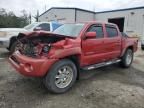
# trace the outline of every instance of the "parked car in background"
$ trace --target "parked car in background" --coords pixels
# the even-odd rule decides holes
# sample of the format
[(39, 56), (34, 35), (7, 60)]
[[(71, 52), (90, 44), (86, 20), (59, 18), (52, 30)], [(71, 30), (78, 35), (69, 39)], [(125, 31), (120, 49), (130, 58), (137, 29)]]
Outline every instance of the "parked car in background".
[(144, 36), (141, 40), (141, 49), (144, 50)]
[(127, 68), (131, 66), (133, 59), (134, 52), (138, 51), (137, 50), (138, 40), (137, 38), (131, 38), (126, 36), (122, 36), (122, 35), (118, 28), (115, 24), (108, 23), (92, 22), (85, 22), (87, 23), (69, 24), (65, 24), (58, 28), (53, 33), (43, 32), (43, 31), (27, 33), (22, 33), (18, 35), (19, 43), (19, 48), (10, 56), (9, 60), (13, 67), (20, 73), (26, 76), (37, 77), (42, 77), (45, 85), (49, 91), (56, 93), (63, 93), (70, 89), (75, 82), (79, 77), (79, 73), (81, 69), (85, 70), (89, 70), (116, 63), (120, 63), (122, 67)]
[(62, 25), (63, 24), (60, 24), (56, 22), (35, 22), (31, 24), (26, 26), (27, 27), (21, 28), (0, 28), (0, 47), (7, 48), (11, 53), (15, 50), (16, 42), (17, 35), (21, 32), (25, 32), (36, 31), (42, 30), (46, 31), (50, 31), (51, 32), (58, 28), (58, 27)]

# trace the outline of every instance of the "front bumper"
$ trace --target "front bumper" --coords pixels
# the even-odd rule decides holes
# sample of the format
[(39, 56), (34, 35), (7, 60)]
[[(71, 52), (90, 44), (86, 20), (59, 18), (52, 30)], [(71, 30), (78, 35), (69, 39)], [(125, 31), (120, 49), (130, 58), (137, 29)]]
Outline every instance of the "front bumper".
[(17, 50), (10, 58), (9, 56), (9, 61), (12, 66), (21, 74), (25, 76), (36, 77), (41, 77), (45, 76), (47, 72), (48, 72), (50, 68), (58, 59), (52, 59), (42, 58), (40, 59), (28, 57), (24, 55), (20, 54), (19, 50), (18, 52)]
[(5, 39), (1, 39), (0, 37), (0, 48), (8, 48), (9, 46), (9, 40)]

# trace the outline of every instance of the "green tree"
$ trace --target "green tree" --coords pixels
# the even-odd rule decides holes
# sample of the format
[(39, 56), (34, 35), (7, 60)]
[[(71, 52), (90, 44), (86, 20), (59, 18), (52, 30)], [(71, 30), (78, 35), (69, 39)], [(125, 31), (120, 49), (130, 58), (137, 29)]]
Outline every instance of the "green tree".
[(21, 11), (22, 15), (19, 17), (18, 17), (11, 11), (7, 12), (5, 9), (1, 8), (0, 11), (0, 28), (6, 28), (15, 27), (20, 28), (25, 26), (29, 24), (29, 16), (25, 10), (23, 10)]

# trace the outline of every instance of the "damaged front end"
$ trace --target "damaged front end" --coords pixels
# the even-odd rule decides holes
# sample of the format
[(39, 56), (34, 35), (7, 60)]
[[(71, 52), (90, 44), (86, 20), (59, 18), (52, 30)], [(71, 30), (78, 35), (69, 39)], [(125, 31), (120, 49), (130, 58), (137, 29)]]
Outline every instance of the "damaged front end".
[[(67, 39), (66, 39), (67, 37), (56, 34), (48, 33), (43, 33), (35, 32), (31, 34), (22, 34), (24, 33), (19, 34), (18, 39), (18, 43), (16, 49), (20, 51), (20, 53), (29, 57), (37, 58), (43, 56), (48, 56), (49, 52), (53, 45), (54, 46), (58, 48), (63, 47)], [(55, 44), (58, 43), (57, 45)]]
[(76, 39), (72, 39), (71, 37), (65, 36), (60, 35), (46, 32), (33, 32), (29, 34), (22, 33), (21, 32), (17, 38), (18, 42), (16, 50), (9, 58), (9, 61), (14, 68), (20, 73), (26, 76), (41, 77), (45, 76), (48, 71), (53, 64), (57, 61), (62, 58), (67, 57), (71, 55), (79, 54), (81, 53), (80, 40), (76, 41)]

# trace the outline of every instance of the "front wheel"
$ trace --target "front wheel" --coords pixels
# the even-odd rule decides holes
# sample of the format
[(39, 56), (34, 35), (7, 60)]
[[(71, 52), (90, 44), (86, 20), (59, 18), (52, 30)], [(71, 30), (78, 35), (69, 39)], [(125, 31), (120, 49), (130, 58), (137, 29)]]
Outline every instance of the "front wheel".
[(71, 61), (67, 59), (62, 59), (64, 60), (61, 60), (55, 63), (52, 67), (48, 73), (45, 77), (44, 79), (44, 83), (46, 87), (50, 92), (57, 93), (63, 93), (69, 90), (75, 82), (77, 77), (77, 69), (74, 63)]
[(121, 66), (125, 68), (127, 68), (131, 66), (133, 59), (133, 55), (134, 55), (132, 50), (131, 49), (127, 49), (121, 60)]

